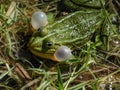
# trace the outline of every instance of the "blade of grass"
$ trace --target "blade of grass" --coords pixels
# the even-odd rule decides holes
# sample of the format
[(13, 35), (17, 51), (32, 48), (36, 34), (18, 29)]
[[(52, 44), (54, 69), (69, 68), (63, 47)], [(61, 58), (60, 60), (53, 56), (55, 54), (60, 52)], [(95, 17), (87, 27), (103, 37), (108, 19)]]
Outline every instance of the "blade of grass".
[(16, 18), (15, 19), (16, 9), (16, 2), (13, 1), (13, 3), (12, 1), (6, 13), (6, 17), (8, 17), (7, 24), (10, 24), (12, 20), (13, 22)]
[(6, 85), (4, 85), (0, 84), (0, 88), (2, 88), (2, 90), (3, 90), (4, 87), (4, 90), (15, 90), (15, 89)]
[(5, 31), (6, 37), (6, 38), (8, 45), (8, 51), (7, 52), (10, 58), (14, 59), (14, 57), (12, 51), (12, 43), (9, 31), (7, 30)]
[(102, 0), (100, 0), (101, 6), (103, 8), (102, 11), (103, 13), (110, 25), (111, 30), (116, 34), (117, 34), (116, 31), (112, 25), (112, 24), (108, 11), (106, 10)]
[(12, 71), (14, 67), (8, 70), (8, 71), (3, 73), (0, 75), (0, 79), (1, 79), (5, 76), (10, 72)]
[(38, 90), (45, 90), (46, 86), (47, 88), (50, 82), (48, 81), (43, 80), (45, 81), (41, 83), (37, 89)]
[(65, 90), (63, 88), (63, 84), (61, 72), (59, 66), (57, 67), (58, 73), (58, 87), (59, 85), (58, 90)]
[(77, 67), (78, 66), (74, 67), (73, 71), (70, 76), (70, 77), (64, 84), (65, 88), (64, 86), (64, 90), (67, 90), (68, 86), (72, 80), (73, 81), (77, 76), (76, 77), (75, 72)]
[(75, 85), (67, 89), (68, 90), (80, 90), (87, 85), (89, 81), (85, 81), (85, 82)]

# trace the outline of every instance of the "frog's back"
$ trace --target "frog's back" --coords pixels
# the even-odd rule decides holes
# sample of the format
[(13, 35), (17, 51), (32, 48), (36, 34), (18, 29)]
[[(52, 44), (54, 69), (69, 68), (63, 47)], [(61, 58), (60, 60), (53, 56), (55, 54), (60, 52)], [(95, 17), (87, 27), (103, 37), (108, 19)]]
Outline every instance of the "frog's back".
[(95, 30), (96, 28), (96, 24), (99, 20), (100, 22), (100, 16), (101, 18), (100, 11), (78, 11), (74, 13), (67, 16), (60, 20), (56, 22), (51, 25), (49, 25), (46, 27), (48, 31), (48, 35), (53, 38), (54, 38), (56, 43), (58, 44), (62, 44), (64, 45), (69, 44), (67, 45), (74, 44), (79, 44), (88, 40), (89, 40), (89, 39)]

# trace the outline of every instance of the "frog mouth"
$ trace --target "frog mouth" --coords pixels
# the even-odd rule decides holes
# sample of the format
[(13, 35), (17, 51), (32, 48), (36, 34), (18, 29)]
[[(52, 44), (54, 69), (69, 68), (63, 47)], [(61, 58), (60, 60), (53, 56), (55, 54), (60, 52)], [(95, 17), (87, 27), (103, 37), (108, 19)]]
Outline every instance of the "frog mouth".
[(32, 53), (37, 56), (42, 58), (49, 59), (55, 61), (60, 62), (60, 60), (56, 58), (54, 54), (56, 52), (46, 53), (42, 52), (32, 49), (29, 48)]
[(69, 48), (66, 46), (61, 46), (57, 49), (56, 50), (55, 52), (47, 53), (40, 52), (36, 50), (31, 49), (30, 51), (34, 54), (39, 57), (48, 59), (59, 62), (64, 61), (70, 58), (71, 54), (71, 52), (70, 48)]

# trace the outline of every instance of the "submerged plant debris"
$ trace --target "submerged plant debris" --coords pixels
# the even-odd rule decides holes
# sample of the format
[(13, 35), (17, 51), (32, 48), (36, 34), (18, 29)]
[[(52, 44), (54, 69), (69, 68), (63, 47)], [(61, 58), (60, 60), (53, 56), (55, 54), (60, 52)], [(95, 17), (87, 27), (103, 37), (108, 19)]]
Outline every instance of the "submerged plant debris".
[[(107, 17), (106, 21), (104, 21), (103, 26), (100, 31), (96, 31), (91, 39), (81, 48), (76, 48), (73, 54), (77, 57), (76, 60), (71, 60), (67, 62), (56, 62), (46, 59), (37, 57), (31, 53), (28, 49), (27, 44), (34, 30), (31, 24), (31, 17), (33, 13), (39, 10), (49, 14), (51, 22), (54, 22), (53, 18), (56, 20), (61, 19), (61, 17), (65, 16), (72, 12), (74, 12), (76, 8), (68, 10), (64, 3), (63, 5), (64, 0), (0, 0), (0, 90), (120, 90), (120, 14), (119, 10), (120, 6), (120, 0), (105, 0), (105, 4), (102, 8), (106, 10), (111, 14), (113, 14), (113, 18)], [(104, 26), (104, 24), (109, 21), (110, 25), (115, 25), (116, 29), (112, 29), (111, 26)], [(104, 27), (108, 27), (109, 31), (104, 31)], [(73, 0), (65, 0), (68, 1), (75, 1)], [(102, 2), (104, 0), (97, 0)], [(85, 7), (80, 9), (86, 9)]]

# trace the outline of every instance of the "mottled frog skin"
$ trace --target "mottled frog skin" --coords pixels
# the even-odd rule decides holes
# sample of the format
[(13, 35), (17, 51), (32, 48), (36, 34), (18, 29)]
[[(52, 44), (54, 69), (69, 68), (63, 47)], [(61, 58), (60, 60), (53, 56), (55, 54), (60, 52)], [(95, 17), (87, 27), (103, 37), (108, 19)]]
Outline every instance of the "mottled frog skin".
[(66, 46), (73, 50), (77, 47), (81, 47), (82, 46), (91, 39), (92, 36), (95, 31), (100, 25), (104, 17), (103, 13), (101, 9), (97, 10), (82, 10), (73, 12), (57, 21), (49, 25), (49, 24), (43, 28), (38, 30), (36, 33), (34, 33), (32, 37), (31, 37), (29, 42), (28, 45), (30, 51), (37, 56), (40, 57), (53, 60), (56, 61), (61, 61), (55, 57), (54, 54), (58, 47), (59, 48), (61, 46)]
[(101, 3), (104, 4), (105, 4), (105, 0), (62, 0), (62, 2), (65, 7), (66, 8), (70, 10), (77, 10), (90, 9), (100, 9), (101, 7)]

